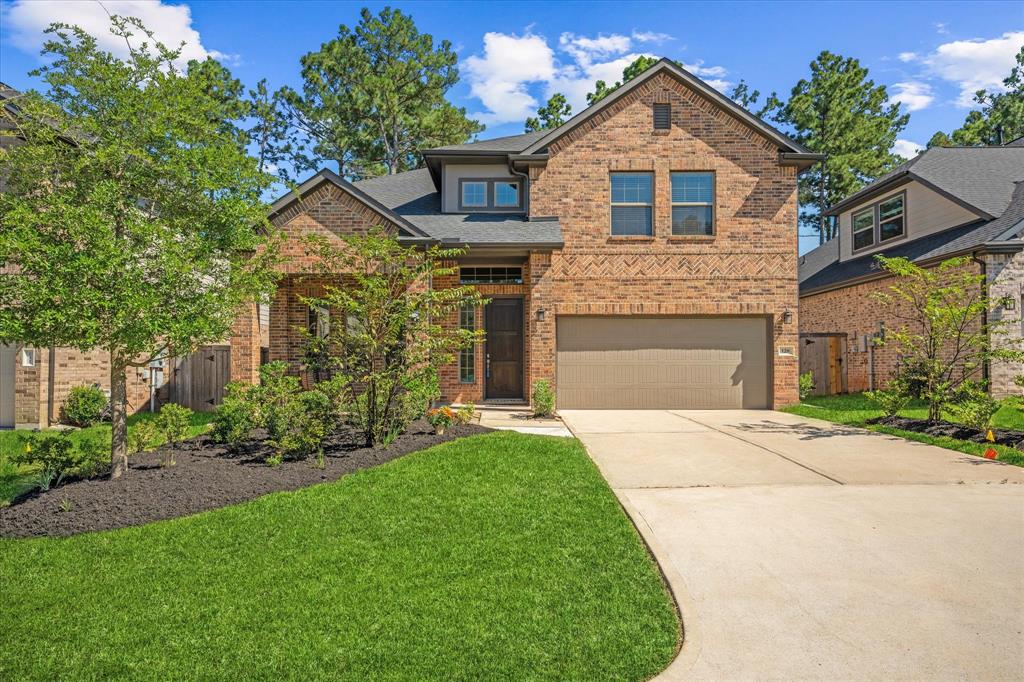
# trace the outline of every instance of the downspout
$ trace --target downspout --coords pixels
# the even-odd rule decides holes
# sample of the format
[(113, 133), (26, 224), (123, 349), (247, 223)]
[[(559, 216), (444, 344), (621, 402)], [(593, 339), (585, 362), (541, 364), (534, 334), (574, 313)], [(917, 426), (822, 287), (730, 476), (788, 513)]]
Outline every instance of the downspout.
[[(984, 277), (981, 284), (983, 298), (986, 302), (986, 305), (981, 314), (983, 328), (987, 328), (989, 320), (988, 317), (988, 309), (989, 285), (988, 280), (987, 265), (985, 261), (978, 257), (978, 252), (971, 253), (971, 260), (978, 264), (980, 269), (980, 274)], [(990, 379), (991, 369), (990, 365), (991, 360), (986, 358), (982, 366), (982, 378), (987, 387)], [(991, 343), (991, 335), (986, 332), (988, 342)], [(990, 386), (987, 390), (991, 391)]]
[[(529, 221), (530, 181), (529, 174), (515, 170), (510, 154), (507, 158), (507, 165), (510, 173), (523, 178), (524, 196), (523, 206)], [(530, 378), (530, 372), (525, 360), (532, 355), (525, 346), (526, 342), (524, 338), (524, 360), (523, 364), (524, 376), (523, 386), (524, 396), (529, 404), (532, 389)], [(525, 316), (523, 332), (525, 337), (530, 327), (533, 316), (532, 311), (524, 311)], [(533, 300), (532, 292), (527, 289), (527, 296), (532, 306)], [(485, 392), (487, 383), (487, 376), (489, 369), (485, 369)], [(486, 366), (489, 368), (489, 356), (485, 356)], [(531, 258), (527, 254), (527, 266)]]
[(507, 158), (507, 166), (510, 173), (517, 176), (521, 177), (524, 181), (523, 185), (524, 189), (524, 200), (523, 205), (527, 215), (527, 219), (529, 219), (529, 202), (530, 198), (529, 185), (530, 181), (528, 173), (521, 172), (516, 170), (510, 154)]
[(55, 347), (51, 346), (48, 350), (48, 374), (47, 413), (47, 427), (53, 426), (54, 421), (54, 398), (55, 376)]

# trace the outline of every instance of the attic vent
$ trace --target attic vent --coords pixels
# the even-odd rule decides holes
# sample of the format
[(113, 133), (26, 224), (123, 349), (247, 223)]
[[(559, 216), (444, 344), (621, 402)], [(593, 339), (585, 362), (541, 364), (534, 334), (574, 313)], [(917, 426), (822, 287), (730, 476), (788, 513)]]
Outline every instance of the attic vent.
[(671, 104), (653, 104), (653, 125), (654, 129), (663, 129), (667, 130), (671, 128)]

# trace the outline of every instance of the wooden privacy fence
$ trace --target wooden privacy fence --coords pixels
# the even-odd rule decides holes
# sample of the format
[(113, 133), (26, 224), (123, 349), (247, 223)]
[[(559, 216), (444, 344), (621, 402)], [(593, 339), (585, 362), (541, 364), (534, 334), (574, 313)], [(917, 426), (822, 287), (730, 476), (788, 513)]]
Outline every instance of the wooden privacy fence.
[(846, 358), (847, 346), (845, 334), (808, 334), (800, 334), (799, 355), (800, 373), (813, 372), (815, 385), (812, 395), (829, 395), (847, 392)]
[(202, 347), (190, 355), (172, 359), (167, 386), (166, 399), (197, 411), (213, 411), (223, 400), (226, 385), (230, 379), (230, 345), (212, 345)]

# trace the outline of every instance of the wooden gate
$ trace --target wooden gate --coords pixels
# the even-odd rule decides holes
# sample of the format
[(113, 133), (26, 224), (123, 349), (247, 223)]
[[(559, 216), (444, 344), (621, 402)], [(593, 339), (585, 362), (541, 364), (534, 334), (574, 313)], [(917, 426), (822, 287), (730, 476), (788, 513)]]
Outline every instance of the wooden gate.
[(846, 334), (800, 334), (800, 350), (799, 355), (800, 373), (804, 374), (809, 371), (813, 373), (815, 384), (813, 395), (829, 395), (847, 392), (846, 355)]
[(224, 345), (202, 347), (190, 355), (173, 359), (171, 363), (172, 367), (168, 381), (167, 400), (197, 411), (212, 411), (223, 401), (225, 385), (230, 381), (230, 346)]

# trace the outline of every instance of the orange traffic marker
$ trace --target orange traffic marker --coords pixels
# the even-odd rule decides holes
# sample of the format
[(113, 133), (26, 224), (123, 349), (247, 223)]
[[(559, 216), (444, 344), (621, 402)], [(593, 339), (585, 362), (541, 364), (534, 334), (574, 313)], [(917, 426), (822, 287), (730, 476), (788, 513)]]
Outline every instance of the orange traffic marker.
[(984, 456), (985, 458), (993, 460), (998, 459), (998, 452), (990, 447), (985, 451)]

